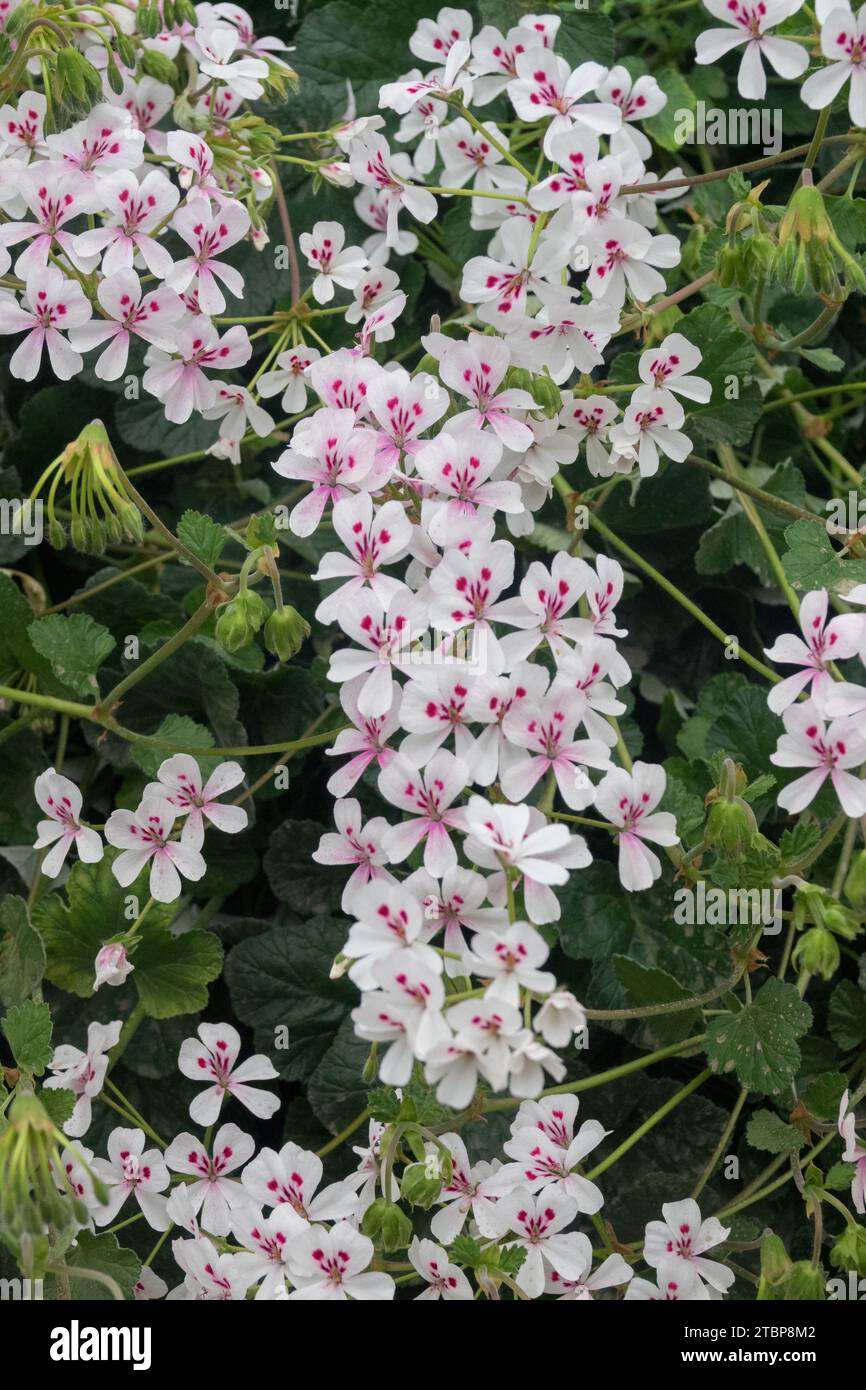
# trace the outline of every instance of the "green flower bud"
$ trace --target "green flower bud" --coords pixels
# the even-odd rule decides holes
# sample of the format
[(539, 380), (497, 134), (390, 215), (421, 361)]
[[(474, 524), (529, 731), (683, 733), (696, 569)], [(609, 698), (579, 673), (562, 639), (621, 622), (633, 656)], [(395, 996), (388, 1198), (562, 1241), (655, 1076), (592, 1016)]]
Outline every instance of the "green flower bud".
[(127, 68), (134, 69), (138, 59), (138, 53), (135, 45), (128, 35), (124, 34), (115, 34), (115, 42), (117, 47), (118, 55), (123, 65)]
[(427, 1156), (424, 1161), (407, 1166), (404, 1171), (401, 1183), (401, 1196), (411, 1204), (428, 1210), (437, 1199), (442, 1189), (442, 1179), (438, 1154), (434, 1153)]
[(727, 243), (719, 251), (716, 263), (716, 280), (720, 287), (725, 288), (733, 287), (738, 283), (741, 267), (740, 249)]
[(760, 1278), (757, 1296), (757, 1301), (772, 1301), (779, 1297), (776, 1291), (791, 1271), (792, 1265), (784, 1244), (780, 1237), (769, 1231), (763, 1237), (760, 1248)]
[(826, 980), (830, 979), (839, 967), (840, 961), (840, 950), (835, 937), (824, 927), (812, 927), (803, 934), (792, 952), (792, 962), (797, 968), (805, 970)]
[(89, 527), (84, 518), (76, 516), (72, 518), (70, 525), (70, 536), (72, 544), (75, 549), (86, 553), (89, 549)]
[(143, 49), (140, 60), (142, 69), (146, 74), (168, 85), (173, 86), (177, 83), (179, 74), (176, 64), (164, 54), (147, 49)]
[(216, 639), (225, 650), (231, 653), (240, 650), (252, 640), (264, 622), (268, 611), (264, 602), (256, 592), (248, 589), (241, 592), (221, 609), (215, 628)]
[(532, 378), (531, 394), (536, 402), (541, 408), (547, 418), (554, 418), (562, 408), (562, 398), (560, 389), (552, 379), (544, 374)]
[(866, 903), (866, 848), (859, 851), (852, 861), (844, 885), (844, 895), (855, 909), (862, 909)]
[(289, 661), (300, 649), (311, 631), (309, 623), (291, 606), (285, 606), (281, 609), (272, 612), (265, 623), (264, 632), (264, 644), (267, 650), (284, 662)]
[(67, 536), (64, 526), (55, 518), (50, 519), (48, 534), (49, 543), (55, 550), (60, 550), (64, 549), (67, 543)]
[(110, 89), (117, 95), (122, 94), (124, 87), (124, 80), (115, 62), (111, 58), (106, 65), (106, 76)]
[(807, 1259), (794, 1263), (787, 1277), (783, 1280), (776, 1298), (785, 1301), (826, 1301), (826, 1273), (821, 1266), (814, 1266)]
[(835, 1268), (847, 1271), (854, 1271), (860, 1275), (866, 1275), (866, 1228), (858, 1224), (849, 1224), (833, 1246), (830, 1255), (830, 1263)]
[(753, 835), (757, 832), (757, 823), (751, 807), (741, 797), (735, 797), (731, 802), (719, 798), (711, 803), (704, 838), (706, 844), (716, 848), (731, 858), (737, 858), (749, 849)]
[(389, 1202), (384, 1198), (378, 1198), (365, 1212), (362, 1222), (362, 1231), (377, 1243), (386, 1254), (406, 1248), (412, 1239), (412, 1224), (409, 1218), (396, 1203)]
[(505, 386), (509, 389), (522, 389), (532, 394), (534, 378), (531, 372), (527, 369), (515, 367), (510, 367), (506, 373)]

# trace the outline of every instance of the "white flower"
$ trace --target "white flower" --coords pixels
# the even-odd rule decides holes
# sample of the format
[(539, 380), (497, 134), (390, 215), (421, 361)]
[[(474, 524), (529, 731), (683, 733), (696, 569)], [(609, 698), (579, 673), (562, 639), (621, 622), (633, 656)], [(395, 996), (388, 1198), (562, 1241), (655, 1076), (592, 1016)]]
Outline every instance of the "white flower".
[(601, 815), (618, 827), (619, 863), (620, 880), (628, 892), (646, 889), (661, 875), (660, 859), (647, 847), (645, 840), (664, 846), (671, 846), (679, 842), (675, 818), (671, 813), (655, 811), (666, 787), (666, 775), (663, 767), (636, 761), (631, 773), (616, 768), (608, 772), (596, 790), (595, 803)]
[(250, 1086), (250, 1082), (278, 1079), (278, 1074), (267, 1057), (258, 1053), (237, 1066), (241, 1042), (239, 1033), (232, 1025), (203, 1023), (197, 1027), (198, 1038), (188, 1038), (181, 1045), (178, 1062), (181, 1074), (195, 1081), (206, 1083), (207, 1088), (194, 1099), (189, 1108), (190, 1117), (198, 1124), (209, 1126), (215, 1123), (226, 1098), (231, 1095), (259, 1118), (270, 1118), (280, 1106), (279, 1096)]
[(54, 1074), (45, 1080), (44, 1087), (70, 1090), (76, 1098), (72, 1114), (63, 1126), (63, 1132), (71, 1138), (79, 1138), (87, 1132), (91, 1121), (91, 1099), (99, 1094), (102, 1089), (108, 1066), (108, 1052), (119, 1040), (122, 1025), (119, 1020), (106, 1025), (94, 1021), (88, 1025), (86, 1051), (65, 1043), (55, 1049), (48, 1069)]
[[(768, 33), (769, 29), (799, 10), (804, 0), (704, 0), (705, 6), (713, 16), (733, 27), (733, 31), (714, 28), (704, 32), (696, 39), (696, 62), (701, 65), (714, 64), (725, 54), (746, 44), (738, 72), (738, 90), (743, 97), (760, 100), (766, 95), (766, 76), (763, 68), (762, 57), (782, 77), (792, 79), (800, 76), (810, 64), (806, 47)], [(814, 102), (816, 106), (823, 105), (833, 97)]]
[(34, 848), (43, 849), (49, 846), (54, 846), (41, 862), (41, 872), (52, 879), (59, 874), (70, 848), (74, 844), (83, 863), (93, 863), (101, 860), (104, 852), (102, 841), (98, 833), (79, 822), (83, 801), (80, 790), (67, 778), (50, 768), (38, 776), (33, 788), (36, 801), (48, 819), (38, 821)]
[(149, 862), (151, 866), (149, 885), (151, 895), (159, 902), (173, 902), (182, 891), (181, 876), (196, 882), (205, 875), (206, 864), (197, 848), (170, 839), (178, 812), (170, 802), (162, 797), (147, 796), (136, 811), (114, 810), (106, 823), (105, 834), (107, 842), (123, 851), (112, 862), (112, 872), (118, 883), (125, 887), (131, 885)]
[(648, 1223), (645, 1230), (644, 1258), (651, 1267), (667, 1272), (673, 1270), (681, 1271), (685, 1277), (695, 1274), (718, 1292), (724, 1293), (734, 1284), (735, 1272), (717, 1261), (705, 1258), (706, 1252), (727, 1239), (729, 1232), (717, 1219), (712, 1217), (702, 1221), (699, 1206), (692, 1198), (666, 1204), (662, 1208), (663, 1220)]

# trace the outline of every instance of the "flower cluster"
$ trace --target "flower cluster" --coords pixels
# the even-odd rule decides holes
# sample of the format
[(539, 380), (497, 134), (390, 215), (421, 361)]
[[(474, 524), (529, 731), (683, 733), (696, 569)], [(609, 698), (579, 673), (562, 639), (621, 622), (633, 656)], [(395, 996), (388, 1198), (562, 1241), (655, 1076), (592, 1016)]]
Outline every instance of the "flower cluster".
[[(449, 1131), (419, 1140), (418, 1158), (397, 1175), (393, 1150), (414, 1128), (370, 1120), (367, 1142), (354, 1148), (358, 1165), (346, 1178), (324, 1185), (322, 1158), (294, 1142), (257, 1151), (253, 1138), (221, 1114), (230, 1097), (261, 1118), (274, 1114), (277, 1098), (248, 1084), (277, 1077), (266, 1057), (252, 1056), (238, 1066), (240, 1037), (229, 1024), (204, 1024), (181, 1046), (178, 1063), (182, 1075), (207, 1086), (189, 1107), (193, 1122), (208, 1129), (204, 1140), (183, 1131), (168, 1143), (136, 1126), (115, 1128), (108, 1138), (106, 1159), (71, 1143), (54, 1178), (60, 1193), (82, 1204), (72, 1228), (96, 1230), (113, 1224), (131, 1201), (155, 1233), (177, 1228), (171, 1251), (183, 1278), (172, 1289), (145, 1264), (141, 1271), (135, 1297), (192, 1300), (389, 1300), (395, 1296), (395, 1279), (372, 1265), (375, 1235), (390, 1249), (405, 1246), (420, 1300), (472, 1300), (472, 1277), (484, 1293), (504, 1283), (528, 1300), (551, 1294), (563, 1301), (590, 1301), (602, 1291), (617, 1289), (628, 1299), (701, 1300), (719, 1297), (731, 1287), (735, 1271), (706, 1253), (725, 1242), (730, 1232), (715, 1218), (704, 1220), (693, 1199), (665, 1205), (662, 1220), (649, 1223), (642, 1252), (649, 1278), (635, 1277), (634, 1266), (613, 1250), (594, 1267), (592, 1241), (576, 1225), (603, 1209), (603, 1192), (583, 1173), (586, 1160), (607, 1135), (597, 1120), (578, 1121), (578, 1097), (567, 1094), (519, 1104), (501, 1160), (473, 1163), (460, 1133)], [(55, 1051), (48, 1086), (71, 1089), (80, 1097), (66, 1134), (81, 1139), (90, 1127), (90, 1096), (99, 1095), (120, 1023), (90, 1026), (86, 1053), (64, 1045)], [(397, 1204), (401, 1196), (431, 1212), (428, 1238), (414, 1234)], [(483, 1269), (469, 1263), (466, 1253), (475, 1241), (487, 1255)]]

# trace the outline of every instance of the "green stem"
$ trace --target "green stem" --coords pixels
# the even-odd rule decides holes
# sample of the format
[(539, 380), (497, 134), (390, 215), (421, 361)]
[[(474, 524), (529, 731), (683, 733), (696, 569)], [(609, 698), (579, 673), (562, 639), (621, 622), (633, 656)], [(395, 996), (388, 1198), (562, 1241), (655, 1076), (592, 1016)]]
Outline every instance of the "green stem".
[(119, 682), (99, 703), (98, 708), (111, 711), (127, 692), (145, 678), (184, 645), (208, 619), (213, 611), (213, 604), (207, 599), (179, 630), (154, 653)]
[[(668, 1046), (603, 1072), (575, 1081), (544, 1090), (540, 1095), (545, 1096), (565, 1094), (575, 1094), (598, 1087), (644, 1069), (670, 1057), (674, 1057), (698, 1047), (703, 1043), (706, 1035), (702, 1034)], [(520, 1098), (509, 1097), (485, 1102), (483, 1107), (484, 1113), (515, 1108), (521, 1104)]]
[(609, 1155), (585, 1175), (589, 1181), (593, 1181), (614, 1164), (623, 1156), (673, 1110), (709, 1079), (712, 1074), (711, 1068), (706, 1068), (682, 1088), (650, 1116)]
[(692, 1199), (697, 1199), (711, 1177), (731, 1138), (748, 1095), (748, 1091), (743, 1087), (726, 1123), (717, 1145), (699, 1177), (691, 1194)]

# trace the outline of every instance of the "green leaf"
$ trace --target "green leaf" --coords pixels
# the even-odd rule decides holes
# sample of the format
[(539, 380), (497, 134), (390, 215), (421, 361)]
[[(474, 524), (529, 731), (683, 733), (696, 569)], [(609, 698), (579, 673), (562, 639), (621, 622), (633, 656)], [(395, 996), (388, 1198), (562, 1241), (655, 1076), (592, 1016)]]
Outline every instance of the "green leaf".
[(728, 312), (717, 305), (705, 304), (694, 309), (677, 322), (676, 329), (701, 350), (703, 361), (695, 370), (697, 375), (709, 379), (712, 389), (711, 401), (705, 405), (693, 405), (687, 415), (684, 429), (693, 439), (736, 446), (747, 443), (761, 414), (762, 399), (757, 386), (752, 379), (755, 369), (756, 356), (754, 346), (746, 335), (734, 325)]
[[(92, 997), (95, 956), (104, 943), (127, 931), (148, 896), (147, 870), (128, 888), (121, 888), (111, 872), (111, 860), (108, 854), (97, 864), (75, 864), (66, 885), (68, 905), (59, 893), (51, 894), (35, 906), (34, 917), (45, 943), (47, 955), (46, 978), (68, 992), (84, 998)], [(135, 993), (149, 1016), (159, 1020), (196, 1012), (208, 1005), (208, 985), (219, 976), (224, 958), (220, 941), (209, 931), (193, 930), (175, 934), (168, 929), (177, 911), (176, 905), (156, 903), (149, 911), (142, 925), (140, 941), (131, 954), (134, 971), (120, 989)], [(126, 909), (130, 897), (138, 899), (138, 908)]]
[(820, 347), (816, 348), (799, 348), (799, 354), (821, 370), (831, 373), (836, 373), (844, 370), (846, 363), (837, 354), (827, 347)]
[(39, 619), (29, 625), (28, 633), (36, 651), (48, 660), (55, 675), (62, 683), (81, 695), (98, 695), (97, 675), (101, 666), (116, 646), (115, 640), (107, 629), (83, 612), (70, 615), (55, 614)]
[(826, 529), (802, 519), (792, 523), (785, 531), (785, 539), (788, 548), (782, 556), (782, 562), (787, 578), (795, 590), (805, 592), (822, 588), (838, 591), (842, 585), (846, 587), (866, 581), (866, 561), (847, 558), (835, 550)]
[(609, 65), (614, 61), (616, 44), (612, 20), (606, 15), (582, 7), (577, 13), (564, 13), (555, 43), (556, 52), (564, 58), (572, 69), (587, 61)]
[[(112, 1291), (102, 1282), (84, 1277), (86, 1271), (94, 1270), (109, 1277), (117, 1285), (126, 1301), (132, 1300), (141, 1269), (142, 1259), (134, 1251), (121, 1247), (115, 1235), (107, 1232), (96, 1234), (83, 1230), (77, 1235), (75, 1245), (67, 1252), (64, 1263), (71, 1273), (70, 1280), (72, 1297), (76, 1300), (101, 1301), (114, 1299)], [(74, 1272), (81, 1269), (81, 1278)]]
[(366, 1086), (362, 1079), (362, 1072), (370, 1050), (370, 1044), (356, 1035), (351, 1018), (347, 1015), (307, 1084), (307, 1098), (318, 1119), (333, 1133), (337, 1133), (348, 1125), (366, 1105)]
[(10, 1009), (0, 1021), (0, 1025), (17, 1064), (20, 1069), (38, 1076), (46, 1069), (51, 1057), (52, 1022), (48, 1005), (29, 1000)]
[(326, 915), (339, 912), (345, 876), (335, 871), (332, 866), (319, 865), (310, 858), (326, 828), (315, 821), (297, 821), (285, 820), (274, 831), (263, 864), (272, 890), (277, 898), (294, 911), (304, 915)]
[[(59, 988), (83, 998), (90, 998), (93, 992), (94, 963), (97, 952), (106, 941), (127, 932), (137, 912), (127, 912), (127, 901), (130, 896), (138, 897), (139, 907), (143, 907), (148, 897), (146, 872), (133, 884), (122, 890), (111, 872), (111, 860), (107, 854), (98, 864), (77, 863), (72, 867), (66, 886), (67, 903), (61, 893), (54, 892), (38, 901), (33, 910), (33, 920), (43, 939), (47, 956), (46, 977)], [(148, 933), (165, 927), (177, 910), (171, 905), (154, 904), (145, 920)]]
[[(613, 964), (616, 975), (626, 990), (629, 1005), (642, 1006), (686, 1000), (690, 993), (672, 975), (658, 967), (647, 967), (628, 957), (614, 955)], [(662, 1042), (673, 1042), (688, 1037), (692, 1032), (699, 1031), (700, 1015), (698, 1009), (685, 1009), (680, 1012), (650, 1017), (646, 1023)]]
[(848, 1079), (843, 1073), (830, 1071), (822, 1073), (809, 1083), (807, 1087), (801, 1089), (800, 1098), (810, 1113), (820, 1119), (828, 1120), (837, 1118), (842, 1095), (848, 1086)]
[[(284, 1077), (295, 1080), (307, 1080), (324, 1056), (339, 1026), (358, 1001), (357, 990), (347, 978), (332, 980), (329, 973), (335, 957), (343, 948), (348, 932), (347, 922), (327, 917), (314, 917), (307, 923), (280, 927), (239, 943), (228, 955), (225, 976), (234, 1010), (240, 1019), (257, 1030), (258, 1043), (266, 1050), (266, 1039), (271, 1041), (270, 1056)], [(273, 1042), (277, 1028), (288, 1028), (288, 1049), (274, 1050)]]
[[(202, 755), (195, 754), (205, 779), (223, 759), (219, 757), (206, 757), (206, 750), (214, 746), (214, 740), (212, 732), (188, 716), (170, 714), (165, 717), (152, 736), (172, 745), (189, 749), (202, 750)], [(171, 756), (169, 748), (158, 748), (142, 742), (133, 745), (132, 752), (133, 759), (145, 774), (154, 779), (162, 762)]]
[(146, 1013), (154, 1019), (166, 1019), (179, 1015), (195, 1013), (206, 1007), (209, 998), (207, 985), (220, 976), (223, 963), (222, 943), (209, 931), (194, 930), (174, 935), (165, 927), (154, 929), (148, 915), (142, 940), (133, 957), (135, 969), (131, 977)]
[(743, 765), (748, 775), (754, 777), (766, 769), (770, 754), (775, 750), (778, 734), (778, 720), (767, 707), (765, 687), (750, 680), (740, 673), (727, 673), (713, 678), (702, 687), (694, 715), (686, 723), (678, 736), (679, 745), (688, 758), (702, 757), (708, 760), (715, 754), (732, 757)]
[(828, 1018), (828, 1029), (836, 1045), (845, 1052), (859, 1047), (866, 1038), (866, 995), (851, 981), (843, 980), (835, 988), (830, 1000)]
[(64, 1088), (57, 1088), (47, 1089), (43, 1088), (39, 1092), (39, 1100), (55, 1125), (59, 1130), (70, 1119), (75, 1105), (76, 1097), (72, 1091)]
[[(703, 533), (695, 559), (696, 568), (701, 575), (726, 573), (737, 565), (747, 565), (766, 587), (776, 582), (765, 552), (748, 517), (744, 513), (738, 500), (733, 498), (725, 515)], [(779, 465), (759, 484), (763, 491), (803, 508), (808, 506), (803, 476), (798, 469), (788, 462)], [(756, 510), (772, 538), (780, 540), (786, 524), (790, 524), (779, 512), (756, 502)]]
[(696, 930), (675, 920), (674, 887), (663, 877), (648, 892), (624, 894), (614, 865), (597, 861), (572, 879), (559, 895), (562, 912), (558, 927), (563, 949), (569, 957), (593, 961), (591, 985), (586, 1002), (599, 1008), (619, 1008), (627, 1003), (626, 992), (614, 968), (613, 957), (626, 955), (646, 968), (657, 967), (694, 992), (704, 991), (730, 976), (729, 948), (721, 929)]
[(43, 978), (46, 960), (44, 946), (39, 935), (30, 924), (26, 902), (18, 896), (7, 896), (0, 907), (0, 1002), (6, 1007), (24, 1002)]
[(800, 998), (795, 985), (771, 978), (740, 1012), (713, 1019), (707, 1033), (706, 1052), (713, 1071), (735, 1071), (741, 1084), (759, 1094), (775, 1095), (786, 1089), (796, 1077), (800, 1064), (800, 1051), (796, 1040), (808, 1031), (812, 1018), (812, 1009)]
[(199, 559), (212, 568), (217, 563), (227, 541), (224, 529), (208, 516), (189, 508), (183, 514), (177, 524), (176, 533), (179, 540)]
[(750, 1118), (746, 1132), (747, 1140), (752, 1147), (775, 1155), (792, 1153), (802, 1148), (805, 1142), (803, 1135), (795, 1126), (786, 1123), (774, 1112), (767, 1109), (760, 1109)]
[(359, 7), (344, 0), (336, 0), (307, 14), (293, 41), (297, 48), (292, 60), (301, 78), (300, 98), (310, 89), (323, 98), (332, 116), (337, 119), (346, 108), (346, 81), (351, 80), (358, 111), (376, 110), (380, 85), (393, 81), (414, 64), (407, 45), (418, 21), (425, 14), (425, 7), (414, 0), (377, 0), (377, 5)]

